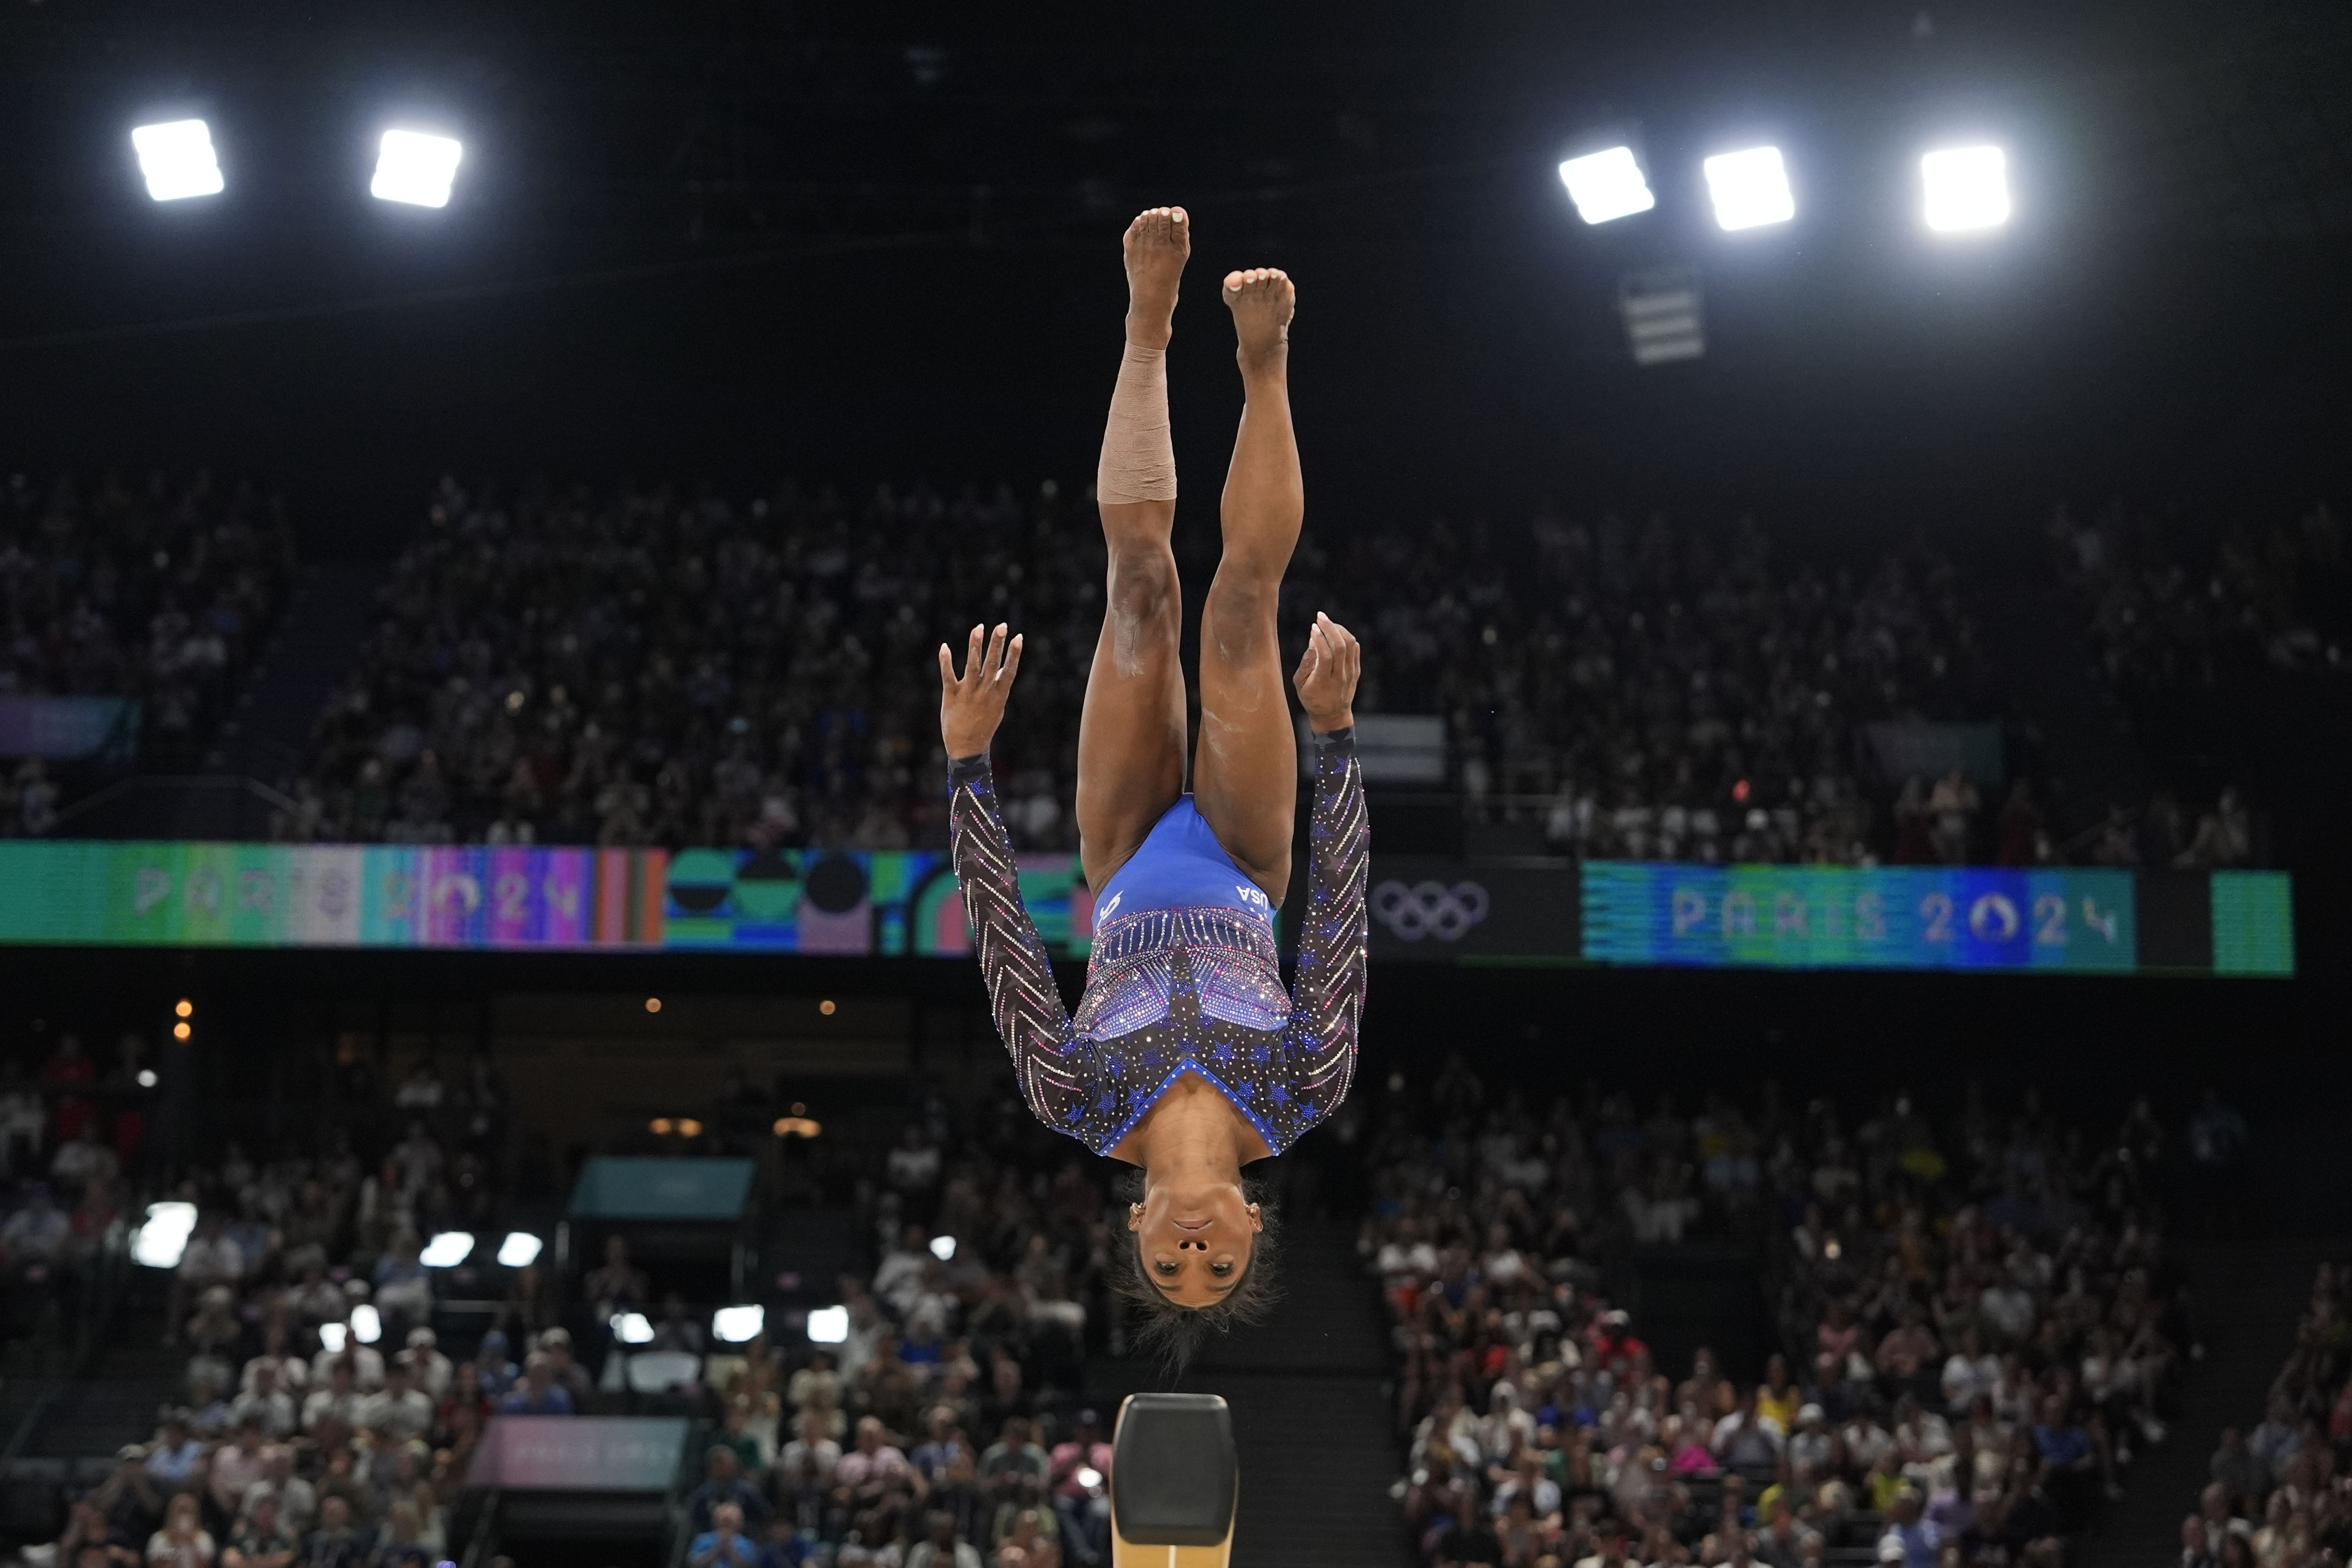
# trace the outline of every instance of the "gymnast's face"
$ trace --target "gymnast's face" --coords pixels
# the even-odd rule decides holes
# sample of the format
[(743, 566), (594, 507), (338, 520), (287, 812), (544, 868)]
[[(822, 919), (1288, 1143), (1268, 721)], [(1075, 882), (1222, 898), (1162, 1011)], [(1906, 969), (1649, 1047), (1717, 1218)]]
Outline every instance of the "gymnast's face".
[(1249, 1265), (1255, 1236), (1264, 1227), (1258, 1205), (1246, 1202), (1237, 1182), (1225, 1182), (1192, 1185), (1148, 1183), (1144, 1201), (1129, 1205), (1129, 1228), (1138, 1238), (1140, 1268), (1153, 1287), (1183, 1308), (1211, 1308), (1228, 1299)]

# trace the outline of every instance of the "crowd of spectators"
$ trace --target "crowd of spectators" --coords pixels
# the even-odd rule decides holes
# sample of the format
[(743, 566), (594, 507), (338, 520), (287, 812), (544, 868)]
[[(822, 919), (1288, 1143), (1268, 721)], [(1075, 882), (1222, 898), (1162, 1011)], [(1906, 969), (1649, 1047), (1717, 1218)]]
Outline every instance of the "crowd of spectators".
[[(169, 1168), (147, 1155), (146, 1109), (132, 1098), (76, 1095), (78, 1047), (66, 1039), (41, 1075), (54, 1110), (52, 1180), (79, 1149), (87, 1178), (74, 1211), (77, 1228), (94, 1192), (108, 1187), (111, 1246), (153, 1230), (157, 1205), (186, 1205), (194, 1218), (163, 1291), (161, 1337), (188, 1352), (148, 1442), (126, 1448), (104, 1482), (70, 1500), (64, 1533), (27, 1556), (61, 1565), (143, 1561), (190, 1568), (278, 1568), (293, 1560), (331, 1564), (430, 1564), (445, 1558), (445, 1522), (488, 1415), (511, 1384), (570, 1375), (559, 1333), (534, 1349), (528, 1373), (506, 1363), (503, 1334), (487, 1336), (477, 1357), (455, 1363), (436, 1347), (432, 1277), (419, 1260), (423, 1237), (489, 1215), (505, 1122), (504, 1093), (484, 1060), (452, 1083), (428, 1060), (388, 1089), (377, 1083), (363, 1054), (346, 1047), (326, 1054), (304, 1111), (316, 1135), (274, 1139), (271, 1157), (252, 1158), (232, 1136)], [(133, 1040), (121, 1047), (130, 1084), (153, 1088)], [(141, 1174), (129, 1197), (116, 1180), (124, 1170)]]
[[(227, 485), (201, 471), (188, 480), (65, 478), (43, 487), (18, 474), (0, 484), (0, 696), (101, 696), (136, 699), (142, 706), (140, 735), (143, 755), (159, 767), (190, 767), (222, 711), (232, 684), (289, 595), (293, 563), (292, 535), (282, 503), (246, 485)], [(35, 757), (0, 772), (0, 836), (48, 832), (58, 804), (53, 771)]]
[[(1392, 1308), (1400, 1365), (1398, 1414), (1412, 1467), (1399, 1491), (1425, 1563), (1555, 1568), (1583, 1563), (1805, 1565), (1857, 1539), (1912, 1568), (2054, 1563), (2138, 1450), (2167, 1438), (2163, 1411), (2194, 1327), (2167, 1258), (2151, 1189), (2168, 1139), (2144, 1100), (2105, 1139), (2061, 1124), (2031, 1090), (2000, 1115), (1975, 1091), (1945, 1106), (1940, 1126), (1908, 1095), (1888, 1096), (1851, 1127), (1828, 1100), (1790, 1108), (1769, 1090), (1746, 1107), (1716, 1094), (1693, 1116), (1664, 1099), (1646, 1119), (1623, 1094), (1538, 1111), (1516, 1094), (1497, 1099), (1457, 1062), (1416, 1098), (1395, 1083), (1369, 1160), (1376, 1197), (1360, 1245)], [(1612, 1270), (1643, 1248), (1706, 1240), (1740, 1244), (1771, 1260), (1780, 1347), (1737, 1383), (1702, 1349), (1686, 1366), (1663, 1367), (1604, 1291)]]
[(2352, 1333), (2347, 1333), (2347, 1307), (2352, 1307), (2352, 1271), (2338, 1262), (2318, 1268), (2289, 1359), (2272, 1385), (2263, 1419), (2252, 1428), (2225, 1427), (2210, 1462), (2208, 1483), (2181, 1525), (2180, 1568), (2319, 1568), (2352, 1558), (2352, 1475), (2346, 1474), (2342, 1458), (2352, 1440)]
[(1894, 849), (1885, 803), (1861, 758), (1859, 724), (1876, 720), (1979, 720), (1997, 717), (1993, 672), (1951, 564), (1921, 540), (1845, 566), (1776, 561), (1770, 537), (1749, 518), (1722, 529), (1605, 516), (1591, 525), (1545, 510), (1526, 529), (1390, 524), (1303, 546), (1285, 598), (1324, 608), (1356, 626), (1366, 647), (1362, 710), (1444, 714), (1460, 785), (1474, 809), (1488, 795), (1543, 799), (1547, 836), (1574, 854), (1638, 858), (1858, 861)]
[[(998, 763), (1012, 831), (1025, 847), (1070, 847), (1075, 724), (1099, 624), (1102, 547), (1082, 489), (877, 489), (864, 500), (790, 487), (742, 505), (710, 495), (470, 490), (446, 480), (384, 595), (385, 614), (362, 665), (320, 721), (316, 764), (280, 830), (289, 837), (892, 847), (943, 841), (929, 654), (942, 636), (978, 619), (1012, 621), (1026, 633), (1021, 724), (1008, 728)], [(1570, 521), (1547, 510), (1525, 529), (1394, 524), (1328, 537), (1310, 529), (1284, 591), (1291, 609), (1327, 608), (1359, 626), (1366, 645), (1363, 709), (1444, 716), (1455, 782), (1475, 813), (1521, 800), (1564, 852), (1721, 859), (1990, 858), (1992, 827), (1965, 779), (1935, 782), (1931, 837), (1912, 847), (1860, 750), (1859, 724), (1876, 720), (1979, 720), (1994, 714), (1993, 676), (1950, 563), (1919, 542), (1843, 568), (1777, 563), (1762, 529)]]
[(2108, 679), (2129, 701), (2177, 700), (2182, 693), (2211, 690), (2232, 679), (2281, 671), (2352, 673), (2346, 531), (2343, 520), (2323, 503), (2293, 522), (2234, 521), (2224, 527), (2136, 512), (2118, 503), (2085, 523), (2062, 509), (2049, 524), (2053, 557), (2088, 615), (2094, 647)]
[(320, 722), (317, 763), (280, 830), (289, 837), (777, 847), (824, 841), (876, 848), (945, 843), (931, 654), (947, 626), (1010, 619), (1026, 631), (1022, 723), (1009, 730), (999, 765), (1010, 822), (1026, 845), (1073, 845), (1069, 773), (1082, 684), (1097, 630), (1102, 549), (1095, 521), (1049, 482), (1027, 500), (968, 486), (952, 500), (930, 489), (878, 488), (862, 502), (790, 487), (746, 504), (657, 489), (604, 497), (538, 489), (474, 493), (446, 481), (383, 595), (384, 616), (357, 670)]
[(723, 1434), (695, 1500), (689, 1562), (839, 1568), (1084, 1568), (1108, 1562), (1108, 1423), (1078, 1403), (1088, 1353), (1118, 1346), (1106, 1167), (1042, 1131), (1022, 1110), (1009, 1079), (959, 1111), (934, 1097), (894, 1140), (873, 1140), (856, 1195), (879, 1263), (870, 1277), (841, 1279), (842, 1338), (778, 1359), (761, 1342), (715, 1390), (715, 1414)]

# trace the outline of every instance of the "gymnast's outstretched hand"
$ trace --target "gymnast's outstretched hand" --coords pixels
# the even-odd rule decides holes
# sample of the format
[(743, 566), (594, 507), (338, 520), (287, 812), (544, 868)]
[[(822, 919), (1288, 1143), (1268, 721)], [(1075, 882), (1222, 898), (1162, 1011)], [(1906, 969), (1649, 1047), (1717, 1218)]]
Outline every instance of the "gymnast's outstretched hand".
[(945, 749), (950, 760), (985, 753), (1002, 721), (1021, 656), (1023, 637), (1016, 634), (1008, 639), (1006, 625), (1000, 623), (990, 636), (982, 625), (972, 627), (963, 673), (958, 676), (949, 646), (943, 642), (937, 652), (942, 688), (940, 721)]
[(1360, 647), (1355, 636), (1328, 616), (1318, 612), (1306, 651), (1292, 681), (1314, 731), (1325, 733), (1352, 726), (1352, 701), (1360, 674)]

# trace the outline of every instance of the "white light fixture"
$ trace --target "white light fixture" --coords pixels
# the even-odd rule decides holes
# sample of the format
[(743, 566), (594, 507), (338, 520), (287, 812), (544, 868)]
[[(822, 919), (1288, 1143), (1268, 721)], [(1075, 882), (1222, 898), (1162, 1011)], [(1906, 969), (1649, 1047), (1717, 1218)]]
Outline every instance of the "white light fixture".
[(1993, 145), (1933, 151), (1921, 157), (1921, 171), (1925, 191), (1925, 222), (1929, 229), (1939, 232), (1964, 232), (1999, 226), (2008, 221), (2011, 212), (2004, 151)]
[(153, 1089), (158, 1081), (157, 1074), (151, 1068), (142, 1068), (135, 1078), (139, 1087), (145, 1089)]
[(133, 1262), (144, 1267), (167, 1269), (177, 1268), (197, 1220), (196, 1205), (180, 1200), (151, 1204), (131, 1242)]
[(718, 1309), (713, 1317), (713, 1333), (720, 1341), (731, 1343), (744, 1343), (759, 1336), (764, 1330), (764, 1308), (757, 1304), (726, 1306)]
[(811, 1342), (820, 1344), (839, 1344), (847, 1341), (849, 1327), (849, 1315), (846, 1306), (834, 1306), (810, 1310), (807, 1320), (807, 1336)]
[(1620, 280), (1620, 307), (1633, 363), (1643, 367), (1698, 358), (1704, 353), (1703, 292), (1697, 271), (1687, 268), (1665, 268), (1627, 275)]
[(1581, 219), (1591, 226), (1650, 210), (1656, 203), (1631, 148), (1622, 145), (1562, 162), (1558, 171)]
[(454, 139), (394, 129), (383, 133), (370, 193), (378, 199), (436, 208), (446, 205), (462, 153), (461, 144)]
[(349, 1342), (349, 1330), (343, 1322), (330, 1322), (320, 1324), (318, 1332), (321, 1347), (330, 1356), (342, 1354)]
[(1776, 146), (1764, 146), (1708, 157), (1702, 165), (1719, 227), (1731, 231), (1789, 221), (1796, 209), (1781, 153)]
[(929, 1244), (929, 1251), (940, 1262), (953, 1261), (957, 1249), (957, 1242), (953, 1237), (943, 1235), (934, 1237)]
[(363, 1302), (352, 1307), (350, 1317), (351, 1334), (362, 1344), (373, 1344), (380, 1340), (382, 1332), (381, 1320), (377, 1309), (371, 1304)]
[(455, 1268), (470, 1256), (475, 1245), (475, 1237), (467, 1232), (441, 1232), (433, 1236), (419, 1254), (418, 1261), (425, 1267), (438, 1268)]
[(621, 1342), (633, 1345), (648, 1343), (654, 1339), (654, 1330), (649, 1321), (642, 1312), (631, 1311), (614, 1314), (608, 1321), (615, 1336)]
[(219, 194), (226, 186), (206, 122), (201, 118), (136, 127), (131, 136), (151, 198), (162, 202)]
[(543, 1245), (540, 1237), (530, 1233), (509, 1232), (502, 1241), (497, 1254), (497, 1261), (506, 1268), (521, 1268), (530, 1266), (540, 1256)]

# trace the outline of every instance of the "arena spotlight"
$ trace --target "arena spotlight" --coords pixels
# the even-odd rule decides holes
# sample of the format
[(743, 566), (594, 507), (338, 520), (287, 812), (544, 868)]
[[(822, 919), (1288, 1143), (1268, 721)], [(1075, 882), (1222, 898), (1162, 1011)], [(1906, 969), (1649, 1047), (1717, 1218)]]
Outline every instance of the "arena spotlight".
[(1589, 225), (1596, 225), (1650, 210), (1656, 203), (1632, 149), (1622, 145), (1565, 161), (1559, 165), (1559, 175), (1580, 217)]
[(349, 1342), (349, 1329), (345, 1323), (332, 1321), (320, 1324), (317, 1331), (321, 1348), (331, 1356), (342, 1354)]
[(655, 1336), (655, 1331), (648, 1319), (642, 1312), (631, 1311), (613, 1314), (609, 1322), (616, 1339), (621, 1342), (632, 1345), (640, 1345), (651, 1342)]
[(497, 1254), (497, 1261), (502, 1266), (509, 1268), (524, 1268), (533, 1263), (541, 1254), (543, 1244), (538, 1236), (523, 1232), (509, 1232), (502, 1241)]
[(434, 1234), (418, 1255), (418, 1262), (426, 1268), (449, 1268), (463, 1263), (471, 1254), (475, 1246), (475, 1237), (468, 1233), (452, 1231)]
[(149, 1205), (131, 1244), (133, 1261), (142, 1267), (167, 1269), (177, 1268), (195, 1225), (198, 1212), (195, 1204), (181, 1201), (167, 1201)]
[(849, 1326), (849, 1315), (846, 1306), (834, 1306), (812, 1310), (807, 1316), (806, 1333), (811, 1342), (820, 1344), (839, 1344), (847, 1341)]
[(381, 1318), (377, 1309), (370, 1303), (362, 1302), (352, 1307), (350, 1316), (351, 1335), (361, 1344), (373, 1344), (380, 1340), (382, 1332)]
[(1702, 164), (1718, 226), (1727, 232), (1788, 221), (1795, 215), (1795, 206), (1782, 156), (1777, 146), (1764, 146), (1708, 157)]
[(436, 208), (447, 205), (463, 147), (455, 139), (393, 129), (383, 133), (370, 194), (382, 200)]
[(713, 1334), (720, 1341), (730, 1343), (745, 1343), (759, 1336), (764, 1330), (764, 1308), (757, 1303), (721, 1307), (713, 1315)]
[(131, 138), (152, 200), (162, 202), (220, 194), (226, 184), (205, 120), (192, 119), (133, 128)]
[(952, 1261), (957, 1253), (957, 1241), (952, 1236), (942, 1235), (935, 1237), (929, 1243), (929, 1250), (938, 1260), (943, 1263)]
[(1946, 233), (1972, 231), (2000, 226), (2011, 216), (2004, 152), (1995, 145), (1931, 151), (1922, 157), (1920, 165), (1925, 193), (1924, 220), (1930, 230)]

